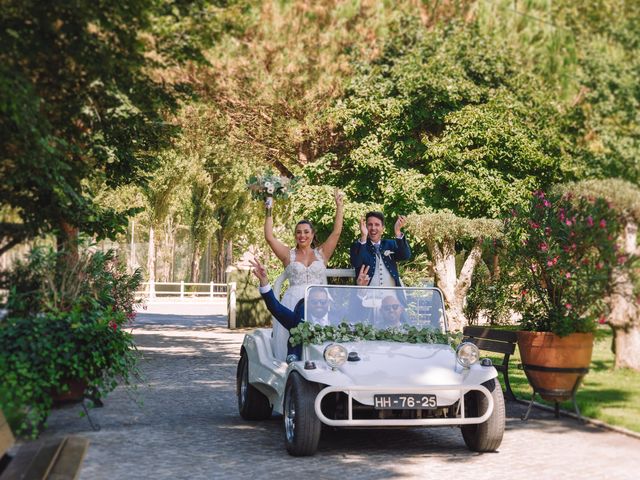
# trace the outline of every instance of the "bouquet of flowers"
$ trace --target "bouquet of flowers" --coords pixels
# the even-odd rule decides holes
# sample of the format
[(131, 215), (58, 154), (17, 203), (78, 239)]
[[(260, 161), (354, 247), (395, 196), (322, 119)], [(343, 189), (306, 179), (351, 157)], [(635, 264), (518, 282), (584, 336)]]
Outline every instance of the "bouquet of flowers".
[(293, 181), (289, 178), (277, 175), (270, 171), (262, 175), (252, 176), (248, 180), (247, 185), (254, 199), (264, 200), (269, 197), (281, 199), (286, 199), (293, 190), (295, 180)]

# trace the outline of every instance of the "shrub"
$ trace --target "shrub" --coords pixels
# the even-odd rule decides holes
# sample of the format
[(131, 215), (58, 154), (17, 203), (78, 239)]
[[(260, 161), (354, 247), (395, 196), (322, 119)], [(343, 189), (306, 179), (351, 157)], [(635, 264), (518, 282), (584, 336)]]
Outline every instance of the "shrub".
[(562, 336), (576, 332), (593, 332), (605, 312), (606, 306), (604, 299), (608, 288), (611, 269), (619, 261), (623, 261), (618, 255), (615, 241), (618, 228), (616, 217), (604, 199), (572, 198), (569, 194), (548, 196), (540, 191), (534, 193), (527, 207), (513, 210), (512, 217), (507, 223), (509, 246), (508, 267), (512, 304), (522, 315), (522, 327), (526, 330), (553, 332)]
[(119, 381), (127, 385), (137, 373), (137, 355), (132, 335), (123, 328), (133, 319), (134, 311), (133, 294), (140, 281), (140, 274), (128, 275), (117, 262), (113, 252), (84, 253), (76, 262), (60, 261), (66, 258), (48, 249), (35, 249), (28, 259), (3, 276), (3, 284), (9, 291), (6, 307), (8, 314), (0, 323), (0, 382), (4, 388), (0, 392), (0, 406), (3, 410), (19, 414), (20, 422), (15, 427), (19, 433), (28, 432), (35, 435), (45, 420), (52, 406), (52, 393), (66, 391), (70, 380), (84, 381), (94, 398), (101, 398), (116, 387)]

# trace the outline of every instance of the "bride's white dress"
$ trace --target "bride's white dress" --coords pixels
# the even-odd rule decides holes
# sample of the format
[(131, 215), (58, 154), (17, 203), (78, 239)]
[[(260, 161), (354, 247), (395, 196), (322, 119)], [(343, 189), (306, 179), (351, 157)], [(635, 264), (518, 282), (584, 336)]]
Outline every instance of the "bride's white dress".
[[(281, 303), (292, 311), (300, 299), (304, 297), (306, 286), (312, 284), (327, 284), (326, 268), (322, 254), (317, 248), (313, 250), (316, 259), (308, 266), (296, 261), (296, 248), (290, 250), (290, 261), (285, 270), (285, 275), (289, 282), (289, 286), (282, 298)], [(274, 319), (272, 319), (273, 331), (273, 348), (275, 357), (282, 360), (286, 359), (289, 334), (286, 328)]]

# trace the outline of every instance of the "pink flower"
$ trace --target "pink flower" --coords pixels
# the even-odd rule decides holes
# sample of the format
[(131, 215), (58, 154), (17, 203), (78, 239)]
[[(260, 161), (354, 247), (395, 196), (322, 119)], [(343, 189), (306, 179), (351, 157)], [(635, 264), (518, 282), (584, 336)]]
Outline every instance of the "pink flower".
[(599, 223), (599, 225), (601, 228), (605, 228), (606, 227), (606, 223), (605, 219), (601, 219)]
[(617, 258), (618, 265), (619, 264), (623, 264), (627, 261), (627, 257), (624, 255), (622, 255)]
[(542, 242), (539, 246), (540, 250), (544, 252), (548, 251), (548, 246), (546, 242)]
[(527, 295), (528, 291), (525, 289), (524, 288), (521, 292), (521, 296), (523, 297)]
[(605, 324), (606, 322), (606, 317), (607, 316), (603, 315), (599, 317), (598, 322), (600, 324)]
[(111, 327), (113, 331), (117, 331), (118, 327), (118, 325), (113, 321), (109, 321), (109, 327)]
[(589, 227), (593, 227), (594, 223), (593, 218), (591, 215), (589, 215), (586, 220), (587, 223)]
[(554, 263), (552, 260), (548, 260), (547, 262), (547, 266), (551, 267), (552, 265), (553, 267)]
[(538, 229), (540, 226), (539, 224), (535, 222), (530, 220), (529, 222), (530, 226), (534, 229)]
[(572, 221), (568, 219), (565, 222), (567, 226), (571, 226), (572, 225)]
[(570, 272), (566, 272), (565, 277), (568, 278), (566, 279), (571, 278), (571, 274)]
[(546, 199), (544, 199), (543, 204), (546, 207), (550, 207), (551, 205), (551, 203)]
[(549, 227), (545, 227), (544, 231), (545, 235), (549, 237), (550, 235), (551, 237), (551, 228)]
[(567, 310), (571, 310), (572, 308), (572, 304), (568, 303), (567, 304), (566, 302), (565, 307)]

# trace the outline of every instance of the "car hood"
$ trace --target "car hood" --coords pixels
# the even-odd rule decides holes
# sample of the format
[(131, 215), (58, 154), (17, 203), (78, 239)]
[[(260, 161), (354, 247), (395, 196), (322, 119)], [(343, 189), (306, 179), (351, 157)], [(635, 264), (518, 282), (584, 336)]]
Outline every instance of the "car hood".
[[(437, 344), (410, 344), (394, 342), (370, 341), (340, 343), (350, 352), (356, 352), (361, 360), (353, 362), (347, 362), (334, 370), (329, 368), (323, 358), (323, 352), (326, 345), (314, 345), (305, 347), (305, 358), (316, 362), (318, 372), (305, 370), (314, 377), (309, 379), (332, 386), (356, 387), (366, 389), (352, 393), (360, 403), (373, 404), (373, 394), (396, 388), (398, 393), (420, 393), (411, 388), (423, 390), (428, 387), (457, 386), (477, 385), (497, 375), (494, 368), (481, 367), (477, 364), (468, 369), (464, 369), (457, 363), (455, 352), (449, 345)], [(434, 390), (438, 395), (438, 405), (451, 404), (459, 399), (460, 390)]]

